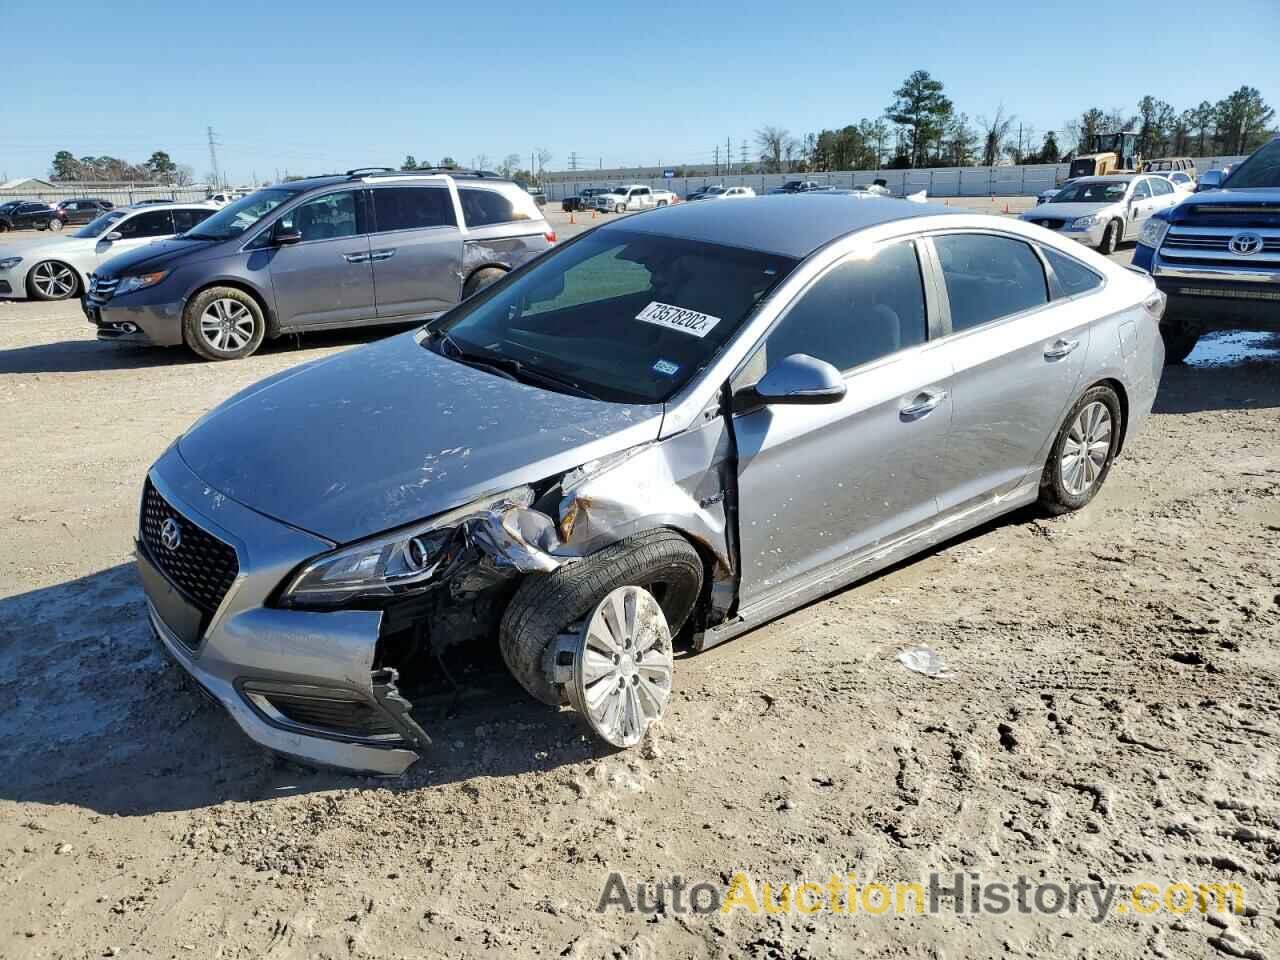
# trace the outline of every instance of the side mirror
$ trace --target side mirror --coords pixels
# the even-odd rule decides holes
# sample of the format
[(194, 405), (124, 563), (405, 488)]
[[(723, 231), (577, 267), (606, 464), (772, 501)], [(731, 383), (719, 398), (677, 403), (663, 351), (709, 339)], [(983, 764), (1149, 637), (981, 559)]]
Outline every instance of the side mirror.
[(773, 366), (755, 385), (740, 392), (741, 402), (734, 405), (740, 407), (762, 403), (767, 405), (784, 404), (801, 404), (812, 405), (836, 403), (845, 397), (847, 388), (839, 371), (829, 363), (805, 354), (792, 354)]
[(112, 231), (106, 235), (104, 239), (111, 242), (118, 241), (123, 239), (123, 234), (118, 231)]
[(303, 240), (303, 235), (301, 231), (292, 227), (283, 227), (281, 222), (278, 222), (272, 232), (272, 242), (277, 245), (290, 245), (298, 243)]
[(1225, 176), (1221, 170), (1210, 170), (1201, 175), (1198, 179), (1196, 190), (1201, 191), (1219, 189)]

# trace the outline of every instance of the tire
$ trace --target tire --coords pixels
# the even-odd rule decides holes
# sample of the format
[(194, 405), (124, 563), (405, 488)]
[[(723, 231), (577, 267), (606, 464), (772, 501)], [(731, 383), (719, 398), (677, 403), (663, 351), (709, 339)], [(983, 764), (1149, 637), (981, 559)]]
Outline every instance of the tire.
[(668, 205), (668, 201), (664, 200), (661, 200), (656, 203), (656, 207), (664, 207)]
[(1201, 333), (1180, 324), (1174, 325), (1161, 324), (1160, 331), (1165, 347), (1165, 364), (1179, 364), (1185, 361), (1200, 339)]
[(64, 226), (63, 220), (56, 218), (51, 218), (46, 225), (46, 229), (52, 232), (61, 232)]
[(1105, 255), (1109, 255), (1115, 252), (1118, 246), (1120, 229), (1118, 222), (1114, 220), (1108, 223), (1101, 242), (1098, 248), (1099, 252)]
[(82, 286), (80, 276), (74, 268), (60, 261), (49, 260), (36, 263), (29, 272), (27, 278), (27, 288), (29, 296), (33, 299), (43, 301), (54, 301), (66, 299), (76, 294)]
[(481, 290), (505, 276), (507, 271), (494, 267), (487, 267), (476, 271), (470, 275), (464, 285), (462, 299), (466, 300)]
[(249, 356), (259, 348), (266, 334), (266, 320), (261, 306), (252, 296), (240, 289), (231, 287), (213, 287), (203, 291), (189, 301), (183, 317), (183, 338), (188, 348), (203, 359), (214, 361), (239, 359)]
[(621, 540), (579, 562), (567, 564), (549, 574), (531, 574), (524, 579), (505, 610), (499, 632), (499, 646), (508, 669), (527, 692), (544, 703), (558, 705), (567, 701), (561, 688), (546, 677), (545, 652), (564, 629), (582, 618), (613, 589), (627, 585), (645, 586), (660, 602), (674, 638), (689, 617), (701, 592), (704, 565), (696, 550), (683, 536), (666, 529), (655, 529)]
[(620, 203), (614, 204), (614, 213), (619, 214), (623, 213), (625, 209), (624, 205)]
[(9, 222), (0, 221), (0, 233), (8, 232), (11, 228)]
[[(1081, 509), (1090, 502), (1105, 481), (1115, 457), (1123, 428), (1121, 405), (1115, 391), (1109, 386), (1099, 385), (1088, 389), (1072, 407), (1056, 437), (1042, 475), (1039, 502), (1049, 513), (1057, 515)], [(1076, 439), (1085, 440), (1096, 438), (1087, 446), (1093, 450), (1092, 455), (1073, 457), (1072, 450), (1083, 446)], [(1107, 430), (1104, 437), (1100, 428), (1099, 409), (1105, 410)], [(1106, 439), (1105, 457), (1100, 445)], [(1074, 472), (1077, 464), (1080, 474)]]

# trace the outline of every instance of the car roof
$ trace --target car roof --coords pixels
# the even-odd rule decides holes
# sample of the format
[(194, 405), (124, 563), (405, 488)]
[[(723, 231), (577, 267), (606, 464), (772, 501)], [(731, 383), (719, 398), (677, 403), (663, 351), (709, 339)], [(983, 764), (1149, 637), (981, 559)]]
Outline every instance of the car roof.
[(1089, 176), (1076, 178), (1075, 182), (1084, 184), (1091, 183), (1111, 183), (1128, 182), (1134, 178), (1146, 174), (1129, 173), (1131, 174), (1117, 174), (1097, 176)]
[[(800, 259), (839, 237), (886, 222), (954, 212), (942, 206), (885, 198), (870, 202), (851, 201), (847, 195), (824, 193), (768, 195), (741, 204), (707, 205), (696, 203), (666, 207), (597, 228), (601, 230), (629, 230), (723, 245), (752, 248)], [(743, 238), (754, 238), (756, 242), (743, 242)]]

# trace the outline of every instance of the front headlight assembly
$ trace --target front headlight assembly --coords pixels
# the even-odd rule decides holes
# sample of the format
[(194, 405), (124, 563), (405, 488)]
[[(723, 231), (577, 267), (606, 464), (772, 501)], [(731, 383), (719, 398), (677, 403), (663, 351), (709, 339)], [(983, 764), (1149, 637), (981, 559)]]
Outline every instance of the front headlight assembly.
[(1171, 226), (1167, 220), (1153, 218), (1147, 220), (1143, 226), (1137, 242), (1153, 249), (1158, 249)]
[(532, 488), (522, 486), (471, 503), (429, 520), (343, 547), (312, 560), (291, 578), (279, 599), (283, 606), (329, 610), (356, 600), (378, 600), (420, 592), (427, 589), (437, 571), (451, 559), (458, 528), (466, 522), (509, 507), (527, 507), (534, 501)]
[(11, 258), (0, 259), (0, 270), (9, 270), (16, 266), (22, 261), (22, 257), (9, 257)]
[(1099, 222), (1100, 218), (1095, 215), (1088, 215), (1076, 219), (1071, 224), (1069, 229), (1074, 230), (1088, 230)]
[(117, 296), (156, 285), (166, 278), (170, 271), (166, 270), (133, 276), (128, 276), (122, 279), (113, 294)]

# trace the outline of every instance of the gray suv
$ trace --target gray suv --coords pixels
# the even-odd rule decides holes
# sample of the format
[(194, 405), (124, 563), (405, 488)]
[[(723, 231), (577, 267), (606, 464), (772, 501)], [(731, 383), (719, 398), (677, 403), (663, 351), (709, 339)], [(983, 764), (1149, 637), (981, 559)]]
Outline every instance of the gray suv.
[(265, 188), (232, 203), (185, 234), (106, 261), (93, 276), (81, 303), (87, 317), (98, 329), (98, 339), (185, 346), (208, 360), (236, 359), (253, 354), (265, 338), (311, 330), (414, 321), (434, 317), (551, 247), (557, 240), (534, 200), (516, 184), (482, 172), (444, 171), (401, 173), (381, 168), (364, 168), (342, 175), (301, 180)]

